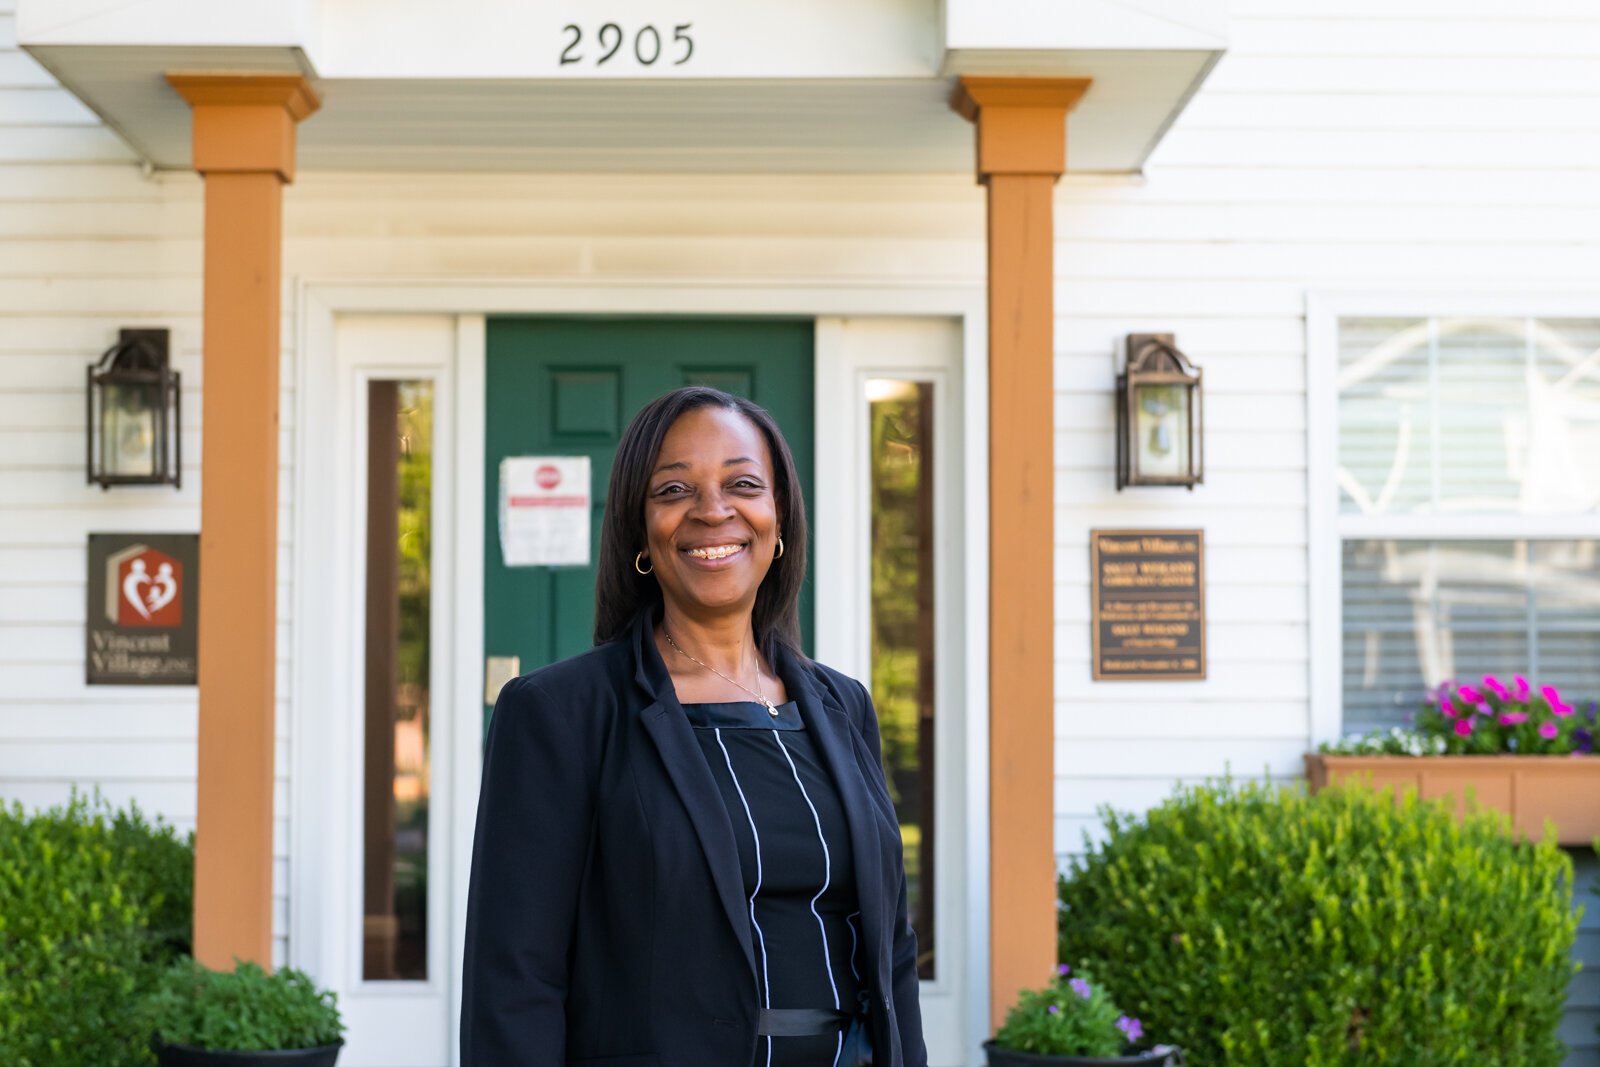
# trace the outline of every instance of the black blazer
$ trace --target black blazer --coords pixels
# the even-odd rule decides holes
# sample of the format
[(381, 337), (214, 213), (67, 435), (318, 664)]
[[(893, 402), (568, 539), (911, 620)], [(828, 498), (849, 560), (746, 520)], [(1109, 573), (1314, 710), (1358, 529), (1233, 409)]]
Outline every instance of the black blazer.
[[(486, 747), (467, 912), (461, 1027), (462, 1067), (751, 1067), (756, 1058), (759, 992), (748, 909), (731, 823), (652, 637), (654, 614), (646, 610), (622, 638), (509, 682), (496, 702)], [(858, 681), (786, 653), (774, 664), (838, 787), (849, 827), (865, 943), (875, 1067), (926, 1067), (916, 968), (916, 942), (908, 921), (901, 840), (881, 767), (878, 725), (869, 696)]]

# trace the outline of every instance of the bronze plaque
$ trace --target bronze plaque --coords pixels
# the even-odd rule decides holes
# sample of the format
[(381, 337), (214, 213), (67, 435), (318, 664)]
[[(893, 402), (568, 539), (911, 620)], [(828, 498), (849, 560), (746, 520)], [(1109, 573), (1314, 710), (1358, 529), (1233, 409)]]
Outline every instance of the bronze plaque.
[(1204, 563), (1203, 530), (1092, 530), (1091, 535), (1093, 674), (1094, 680), (1196, 680), (1205, 678)]
[(88, 541), (88, 600), (86, 622), (86, 683), (92, 685), (196, 685), (199, 560), (198, 534), (118, 534), (90, 533)]

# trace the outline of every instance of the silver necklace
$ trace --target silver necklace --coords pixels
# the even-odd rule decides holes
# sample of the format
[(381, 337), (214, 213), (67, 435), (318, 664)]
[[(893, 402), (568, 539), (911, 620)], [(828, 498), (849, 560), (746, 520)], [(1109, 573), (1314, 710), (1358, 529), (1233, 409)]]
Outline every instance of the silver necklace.
[[(687, 658), (715, 674), (726, 681), (755, 696), (765, 706), (772, 717), (777, 717), (781, 714), (778, 709), (759, 689), (753, 690), (683, 650), (671, 636), (669, 632), (663, 628), (662, 632), (670, 646), (679, 654)], [(758, 688), (760, 684), (759, 668), (758, 664), (757, 681)]]

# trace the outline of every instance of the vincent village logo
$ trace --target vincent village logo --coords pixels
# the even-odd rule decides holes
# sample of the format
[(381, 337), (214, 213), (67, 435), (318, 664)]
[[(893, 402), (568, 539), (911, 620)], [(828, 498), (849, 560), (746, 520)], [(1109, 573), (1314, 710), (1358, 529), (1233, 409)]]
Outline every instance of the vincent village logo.
[(106, 564), (107, 607), (106, 620), (119, 626), (174, 627), (182, 622), (182, 606), (178, 596), (183, 570), (181, 562), (144, 544), (135, 544), (109, 557)]
[(194, 684), (196, 669), (195, 611), (198, 544), (197, 535), (123, 535), (91, 534), (89, 548), (90, 594), (86, 673), (90, 684)]

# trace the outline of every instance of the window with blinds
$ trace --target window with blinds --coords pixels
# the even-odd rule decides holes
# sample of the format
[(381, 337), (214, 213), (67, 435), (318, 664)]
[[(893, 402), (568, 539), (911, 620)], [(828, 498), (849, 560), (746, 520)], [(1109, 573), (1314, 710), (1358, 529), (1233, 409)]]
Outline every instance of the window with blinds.
[(1339, 321), (1339, 451), (1344, 729), (1350, 732), (1406, 723), (1431, 686), (1444, 679), (1473, 680), (1486, 673), (1527, 676), (1585, 701), (1600, 699), (1600, 319), (1345, 318)]

